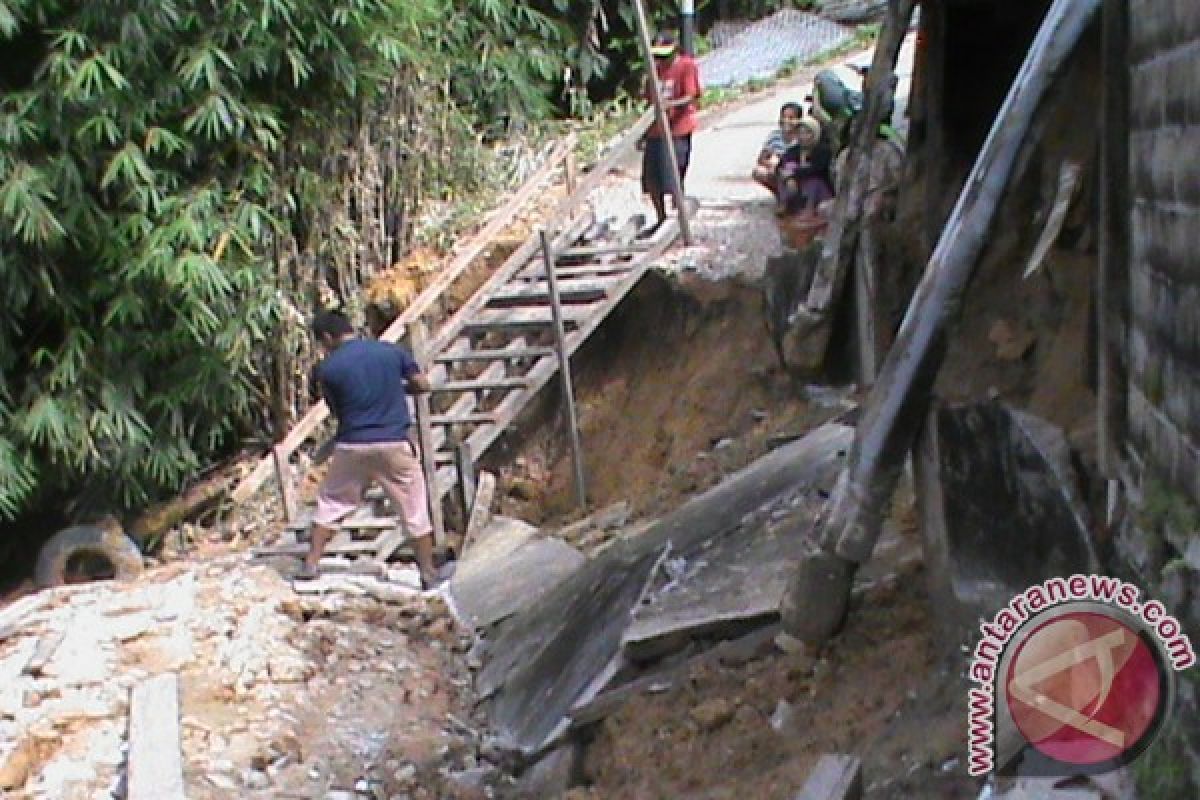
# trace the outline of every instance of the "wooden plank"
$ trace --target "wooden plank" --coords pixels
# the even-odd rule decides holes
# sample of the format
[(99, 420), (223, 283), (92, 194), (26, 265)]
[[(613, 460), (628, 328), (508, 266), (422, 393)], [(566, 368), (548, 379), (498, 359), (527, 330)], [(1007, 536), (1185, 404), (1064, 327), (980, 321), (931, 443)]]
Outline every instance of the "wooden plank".
[(180, 737), (178, 676), (173, 672), (146, 680), (131, 690), (127, 795), (128, 800), (185, 800)]
[(645, 239), (625, 244), (597, 246), (580, 246), (568, 248), (559, 253), (555, 263), (561, 264), (562, 260), (574, 258), (614, 255), (621, 255), (633, 257), (650, 248)]
[(533, 348), (509, 349), (493, 349), (470, 351), (465, 353), (440, 355), (435, 360), (444, 363), (450, 363), (474, 361), (505, 361), (529, 358), (539, 358), (555, 354), (553, 348), (547, 347), (531, 347)]
[(377, 539), (374, 554), (375, 563), (386, 564), (395, 553), (409, 538), (406, 530), (402, 526), (385, 533)]
[[(573, 149), (574, 143), (572, 136), (557, 146), (543, 167), (536, 172), (469, 242), (454, 260), (441, 271), (438, 276), (393, 322), (379, 338), (384, 341), (395, 342), (402, 337), (408, 325), (432, 308), (442, 295), (510, 223), (525, 205), (538, 194), (543, 183), (553, 175), (559, 164)], [(314, 433), (330, 414), (325, 401), (320, 401), (303, 415), (279, 444), (285, 454), (289, 456)], [(244, 503), (269, 477), (273, 468), (273, 454), (261, 458), (255, 467), (233, 490), (231, 497), (235, 504)], [(446, 349), (444, 343), (437, 351)]]
[(863, 784), (861, 762), (856, 756), (826, 754), (820, 758), (814, 770), (795, 800), (861, 800), (863, 793)]
[(468, 522), (471, 517), (477, 482), (473, 453), (469, 445), (465, 442), (460, 444), (455, 448), (454, 461), (457, 474), (458, 498), (463, 514), (463, 520)]
[(52, 631), (41, 636), (31, 658), (24, 668), (24, 673), (35, 677), (39, 677), (60, 646), (65, 636), (65, 630), (61, 631)]
[[(619, 281), (619, 275), (602, 278), (591, 277), (587, 278), (561, 279), (556, 269), (554, 278), (559, 279), (558, 285), (560, 301), (567, 303), (594, 302), (604, 299), (609, 289)], [(551, 301), (549, 283), (543, 279), (526, 283), (514, 283), (492, 294), (489, 300), (489, 305), (496, 306), (501, 303), (508, 304), (528, 304)]]
[[(524, 308), (522, 309), (487, 310), (480, 312), (465, 326), (465, 330), (472, 333), (482, 333), (499, 329), (508, 329), (547, 328), (553, 325), (553, 314), (550, 308)], [(590, 317), (596, 310), (597, 303), (563, 308), (563, 323), (577, 323)]]
[(43, 607), (48, 601), (48, 596), (44, 593), (36, 593), (20, 598), (0, 611), (0, 641), (3, 641), (22, 629), (28, 617)]
[(524, 378), (513, 377), (511, 378), (501, 378), (455, 381), (451, 381), (431, 388), (433, 393), (453, 393), (486, 390), (510, 390), (516, 388), (524, 388), (527, 382)]
[[(376, 541), (354, 541), (342, 543), (331, 543), (324, 549), (324, 554), (331, 555), (351, 555), (374, 554), (379, 549)], [(287, 556), (303, 556), (309, 552), (309, 545), (298, 543), (292, 544), (257, 547), (251, 550), (252, 555), (260, 557)]]
[[(604, 276), (609, 275), (618, 276), (627, 274), (631, 271), (633, 262), (626, 261), (603, 264), (598, 263), (569, 266), (570, 267), (560, 266), (555, 269), (555, 276), (565, 278), (579, 278), (593, 276)], [(528, 271), (523, 272), (518, 276), (520, 280), (527, 281), (544, 280), (547, 274), (541, 264), (531, 265)]]
[[(417, 413), (417, 427), (419, 442), (419, 456), (426, 483), (426, 495), (435, 544), (442, 546), (445, 541), (445, 529), (440, 495), (438, 491), (435, 447), (432, 435), (433, 416), (431, 411), (430, 394), (425, 392), (419, 392), (414, 395), (414, 403)], [(428, 339), (426, 327), (422, 321), (418, 320), (410, 327), (410, 338), (413, 354), (418, 364), (426, 362), (429, 353), (427, 349)]]
[(462, 424), (484, 424), (494, 422), (496, 418), (491, 412), (472, 413), (454, 416), (434, 416), (431, 420), (431, 424), (439, 426), (450, 426)]
[(487, 525), (491, 517), (491, 504), (494, 497), (496, 486), (496, 478), (493, 473), (486, 471), (479, 473), (477, 486), (471, 506), (472, 510), (467, 522), (463, 544), (464, 554), (476, 540), (481, 532)]
[[(385, 530), (395, 527), (401, 523), (397, 517), (382, 517), (370, 516), (368, 517), (352, 517), (341, 521), (337, 527), (341, 530)], [(309, 526), (311, 519), (299, 519), (285, 527), (289, 530), (305, 529)]]
[(279, 487), (283, 508), (285, 521), (289, 523), (297, 518), (299, 507), (287, 454), (283, 452), (281, 446), (277, 445), (272, 448), (276, 478)]

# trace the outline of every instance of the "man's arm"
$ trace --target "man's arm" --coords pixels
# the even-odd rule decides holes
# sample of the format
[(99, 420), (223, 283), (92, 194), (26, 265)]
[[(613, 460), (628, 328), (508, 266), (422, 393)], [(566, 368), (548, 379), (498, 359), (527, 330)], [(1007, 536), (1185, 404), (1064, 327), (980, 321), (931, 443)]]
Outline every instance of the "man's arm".
[(428, 378), (424, 373), (416, 372), (406, 377), (406, 388), (411, 394), (427, 393), (431, 391), (431, 384)]

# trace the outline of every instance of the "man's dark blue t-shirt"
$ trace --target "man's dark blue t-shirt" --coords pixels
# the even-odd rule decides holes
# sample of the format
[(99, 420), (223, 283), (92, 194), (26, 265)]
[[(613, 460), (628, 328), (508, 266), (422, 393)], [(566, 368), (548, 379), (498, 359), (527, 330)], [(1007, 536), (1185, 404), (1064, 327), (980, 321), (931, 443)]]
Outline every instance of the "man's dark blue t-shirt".
[(419, 372), (419, 367), (407, 350), (392, 344), (371, 340), (352, 339), (342, 344), (321, 362), (316, 373), (324, 398), (339, 422), (336, 441), (340, 443), (378, 443), (406, 440), (411, 421), (407, 402), (406, 383), (408, 378)]

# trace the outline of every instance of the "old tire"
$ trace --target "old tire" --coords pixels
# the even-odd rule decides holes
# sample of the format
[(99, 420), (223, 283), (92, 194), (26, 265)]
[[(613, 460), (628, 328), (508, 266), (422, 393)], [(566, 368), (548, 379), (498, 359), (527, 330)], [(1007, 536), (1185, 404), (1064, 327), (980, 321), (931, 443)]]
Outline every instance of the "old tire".
[(111, 565), (111, 577), (117, 580), (132, 580), (143, 572), (143, 557), (135, 543), (119, 530), (113, 530), (91, 525), (81, 525), (63, 529), (50, 538), (40, 550), (36, 564), (34, 579), (37, 587), (44, 588), (62, 585), (68, 581), (68, 568), (74, 562), (84, 559)]

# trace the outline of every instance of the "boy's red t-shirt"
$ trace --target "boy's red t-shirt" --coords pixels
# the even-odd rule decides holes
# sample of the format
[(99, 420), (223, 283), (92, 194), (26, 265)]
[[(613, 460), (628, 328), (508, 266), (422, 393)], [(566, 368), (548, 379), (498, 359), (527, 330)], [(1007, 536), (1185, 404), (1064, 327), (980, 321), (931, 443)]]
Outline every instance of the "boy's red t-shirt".
[[(656, 64), (656, 71), (664, 104), (668, 105), (667, 112), (672, 134), (677, 137), (693, 133), (697, 126), (697, 109), (695, 99), (699, 97), (701, 90), (698, 65), (694, 58), (680, 53), (668, 65)], [(682, 106), (671, 108), (669, 106), (673, 99), (690, 95), (692, 101)], [(652, 137), (661, 136), (661, 128), (655, 123), (649, 130), (647, 135)]]

